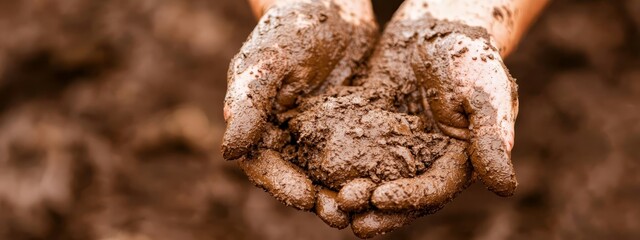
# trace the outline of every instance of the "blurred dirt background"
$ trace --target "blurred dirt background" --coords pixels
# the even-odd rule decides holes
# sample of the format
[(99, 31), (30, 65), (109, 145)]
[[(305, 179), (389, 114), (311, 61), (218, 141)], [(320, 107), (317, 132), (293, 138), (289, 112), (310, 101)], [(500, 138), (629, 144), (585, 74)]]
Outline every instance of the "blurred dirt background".
[[(104, 240), (225, 239), (354, 239), (349, 229), (339, 231), (328, 227), (312, 214), (285, 207), (267, 194), (251, 185), (233, 162), (224, 162), (219, 151), (224, 126), (222, 107), (228, 63), (255, 24), (245, 1), (229, 0), (120, 0), (86, 1), (0, 0), (0, 239), (100, 239)], [(640, 23), (640, 1), (634, 0), (557, 0), (552, 3), (507, 63), (520, 85), (521, 108), (517, 126), (516, 147), (513, 156), (521, 186), (513, 198), (498, 198), (477, 183), (444, 209), (382, 239), (638, 239), (640, 235)], [(388, 18), (397, 4), (392, 1), (374, 0), (378, 14), (383, 19)]]

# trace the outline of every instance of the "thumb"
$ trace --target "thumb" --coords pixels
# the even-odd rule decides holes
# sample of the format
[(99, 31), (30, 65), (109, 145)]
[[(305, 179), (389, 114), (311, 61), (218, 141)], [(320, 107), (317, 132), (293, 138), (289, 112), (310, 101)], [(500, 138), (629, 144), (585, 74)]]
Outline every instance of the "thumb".
[(469, 151), (472, 164), (484, 184), (492, 191), (501, 196), (511, 196), (517, 187), (517, 181), (511, 159), (511, 152), (514, 142), (514, 126), (518, 108), (517, 85), (508, 72), (496, 50), (487, 49), (480, 61), (478, 67), (472, 67), (467, 70), (473, 71), (474, 80), (462, 104), (469, 117), (469, 128), (471, 133)]
[(286, 74), (286, 68), (282, 62), (286, 58), (280, 57), (282, 52), (272, 49), (259, 49), (252, 52), (248, 57), (246, 53), (241, 52), (233, 60), (228, 73), (228, 88), (224, 106), (224, 115), (227, 125), (222, 144), (223, 158), (228, 159), (235, 159), (247, 153), (253, 145), (259, 141), (268, 119), (269, 113), (278, 88)]
[(492, 45), (489, 39), (469, 37), (463, 34), (453, 33), (446, 36), (434, 39), (418, 49), (417, 58), (413, 65), (417, 77), (427, 89), (426, 96), (439, 128), (447, 135), (470, 141), (469, 152), (474, 169), (486, 186), (492, 191), (501, 196), (512, 195), (517, 183), (510, 157), (514, 139), (514, 126), (518, 105), (516, 84), (507, 71), (498, 52)]
[(469, 115), (471, 135), (469, 151), (471, 160), (475, 170), (479, 175), (483, 183), (492, 191), (501, 196), (511, 196), (517, 187), (517, 183), (513, 166), (511, 162), (511, 151), (513, 146), (514, 138), (515, 108), (511, 106), (517, 106), (517, 101), (513, 104), (502, 104), (511, 102), (509, 95), (499, 94), (505, 92), (487, 92), (483, 87), (477, 87), (468, 100), (464, 102), (464, 109)]

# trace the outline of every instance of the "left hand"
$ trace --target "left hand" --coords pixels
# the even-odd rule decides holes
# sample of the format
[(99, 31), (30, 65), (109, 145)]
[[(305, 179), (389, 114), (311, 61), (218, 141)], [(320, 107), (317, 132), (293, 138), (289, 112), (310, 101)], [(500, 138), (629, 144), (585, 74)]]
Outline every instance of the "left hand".
[(450, 136), (471, 142), (468, 150), (474, 170), (489, 189), (500, 196), (511, 196), (515, 190), (517, 183), (510, 157), (514, 139), (514, 126), (518, 108), (517, 85), (511, 77), (495, 47), (488, 38), (467, 35), (454, 31), (444, 36), (419, 43), (416, 47), (416, 58), (412, 64), (418, 81), (426, 88), (426, 97), (439, 129)]
[[(383, 77), (372, 78), (374, 82), (365, 82), (360, 84), (381, 84), (399, 89), (407, 107), (419, 101), (423, 106), (422, 113), (433, 119), (438, 129), (449, 136), (468, 142), (467, 152), (474, 172), (490, 190), (500, 196), (511, 196), (516, 189), (517, 183), (510, 155), (514, 139), (514, 125), (518, 110), (517, 85), (505, 67), (500, 54), (513, 46), (506, 47), (498, 43), (490, 32), (497, 27), (490, 25), (471, 26), (467, 24), (474, 21), (449, 21), (434, 17), (433, 11), (442, 10), (443, 6), (436, 6), (423, 3), (449, 4), (423, 0), (409, 0), (403, 4), (385, 30), (370, 62), (371, 69), (369, 74)], [(381, 184), (372, 192), (371, 203), (381, 211), (366, 213), (364, 217), (355, 217), (352, 223), (355, 232), (359, 222), (368, 222), (367, 237), (400, 227), (418, 216), (432, 213), (440, 209), (473, 181), (468, 169), (451, 167), (427, 172), (414, 178), (401, 179)], [(432, 168), (436, 169), (456, 162), (451, 159), (437, 159)], [(484, 5), (478, 9), (496, 9)], [(463, 1), (451, 1), (452, 6)], [(414, 92), (421, 92), (416, 99)], [(467, 13), (463, 16), (478, 16)], [(493, 17), (490, 11), (487, 16)], [(450, 176), (460, 177), (455, 179)]]

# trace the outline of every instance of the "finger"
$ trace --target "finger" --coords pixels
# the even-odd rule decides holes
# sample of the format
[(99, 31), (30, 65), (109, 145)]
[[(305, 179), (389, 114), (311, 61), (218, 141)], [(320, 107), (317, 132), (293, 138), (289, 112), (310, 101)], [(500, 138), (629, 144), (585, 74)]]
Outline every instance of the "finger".
[(468, 128), (469, 124), (468, 118), (462, 105), (463, 97), (456, 93), (455, 89), (461, 85), (450, 81), (452, 75), (449, 70), (451, 58), (450, 49), (437, 46), (442, 46), (455, 45), (456, 38), (445, 38), (443, 39), (438, 39), (436, 43), (426, 42), (417, 46), (416, 54), (413, 55), (412, 66), (417, 79), (425, 89), (422, 93), (429, 103), (428, 107), (432, 113), (438, 125), (439, 129), (448, 135), (460, 139), (468, 140), (470, 136)]
[(366, 238), (371, 238), (392, 231), (408, 224), (419, 216), (417, 213), (388, 213), (377, 210), (374, 210), (355, 215), (351, 223), (352, 230), (357, 237), (365, 239)]
[(240, 167), (255, 185), (267, 191), (277, 199), (287, 205), (303, 210), (310, 210), (314, 205), (316, 197), (315, 189), (310, 179), (306, 176), (304, 172), (291, 163), (281, 158), (280, 154), (272, 150), (264, 150), (259, 153), (257, 157), (250, 159), (246, 158), (242, 158), (239, 162)]
[(347, 213), (339, 209), (337, 199), (337, 193), (325, 188), (318, 190), (317, 199), (315, 207), (315, 212), (317, 216), (321, 219), (327, 224), (332, 227), (340, 229), (346, 228), (349, 224), (349, 217)]
[[(284, 69), (280, 52), (273, 49), (242, 49), (252, 52), (248, 55), (242, 52), (234, 59), (229, 71), (229, 84), (225, 102), (225, 118), (227, 122), (227, 127), (223, 139), (222, 150), (225, 159), (235, 159), (247, 153), (255, 143), (259, 140), (264, 129), (270, 112), (272, 99), (276, 96), (278, 86), (287, 73)], [(245, 48), (251, 48), (252, 44), (248, 44)]]
[(435, 211), (441, 208), (455, 197), (455, 195), (468, 186), (471, 181), (472, 170), (465, 152), (467, 143), (452, 139), (446, 151), (446, 154), (434, 161), (433, 165), (424, 173), (414, 178), (406, 178), (384, 183), (374, 190), (371, 199), (373, 205), (382, 210), (392, 211), (409, 210)]
[(439, 102), (427, 94), (430, 102), (434, 104), (436, 109), (441, 108), (438, 104), (452, 104), (456, 105), (443, 107), (459, 110), (460, 105), (469, 120), (469, 125), (467, 129), (459, 128), (448, 123), (448, 117), (440, 114), (450, 114), (450, 112), (434, 112), (434, 116), (439, 123), (440, 129), (447, 134), (457, 138), (461, 137), (454, 132), (466, 132), (466, 136), (461, 139), (470, 139), (469, 151), (473, 166), (486, 186), (492, 191), (501, 196), (512, 195), (517, 185), (513, 168), (510, 158), (510, 152), (513, 145), (514, 125), (518, 104), (517, 100), (516, 85), (506, 69), (497, 50), (486, 37), (473, 37), (460, 33), (453, 33), (443, 37), (438, 38), (418, 49), (420, 59), (432, 61), (432, 70), (426, 70), (414, 62), (414, 71), (419, 79), (423, 79), (426, 86), (437, 91), (444, 96), (458, 96), (462, 97), (461, 101)]
[(517, 85), (508, 72), (495, 48), (480, 47), (485, 44), (476, 42), (470, 48), (472, 53), (476, 52), (480, 57), (477, 64), (467, 64), (475, 66), (467, 69), (475, 76), (473, 88), (469, 92), (463, 104), (464, 110), (469, 114), (471, 137), (469, 152), (474, 169), (478, 174), (484, 184), (492, 191), (501, 196), (511, 196), (517, 187), (517, 181), (511, 159), (511, 152), (514, 140), (514, 126), (518, 108)]
[(351, 181), (344, 185), (340, 190), (338, 194), (337, 199), (340, 209), (346, 212), (355, 212), (364, 210), (368, 208), (372, 192), (375, 189), (376, 185), (372, 180), (363, 178), (359, 178)]
[(517, 186), (517, 181), (511, 159), (511, 149), (513, 145), (513, 123), (504, 123), (510, 121), (504, 120), (494, 120), (499, 117), (494, 113), (490, 113), (490, 107), (469, 107), (471, 112), (482, 112), (470, 114), (472, 134), (469, 151), (472, 163), (481, 180), (488, 188), (488, 189), (501, 196), (512, 196)]

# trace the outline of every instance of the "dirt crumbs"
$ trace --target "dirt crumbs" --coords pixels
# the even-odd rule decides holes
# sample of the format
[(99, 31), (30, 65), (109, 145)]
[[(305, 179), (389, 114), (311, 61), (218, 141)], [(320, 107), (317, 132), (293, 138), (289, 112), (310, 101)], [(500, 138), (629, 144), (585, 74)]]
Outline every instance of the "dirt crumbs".
[[(278, 115), (272, 124), (268, 124), (257, 149), (240, 160), (240, 165), (253, 183), (271, 193), (274, 197), (287, 205), (303, 210), (312, 210), (329, 226), (340, 228), (348, 227), (351, 214), (376, 211), (377, 207), (371, 200), (377, 186), (404, 178), (410, 183), (393, 184), (393, 192), (406, 193), (415, 191), (421, 178), (433, 182), (433, 176), (447, 183), (459, 181), (442, 180), (457, 171), (450, 171), (433, 162), (437, 159), (444, 159), (440, 165), (460, 162), (451, 160), (447, 156), (454, 152), (465, 157), (460, 161), (467, 163), (463, 148), (451, 148), (459, 142), (426, 127), (425, 118), (395, 111), (394, 91), (378, 84), (378, 87), (346, 86), (333, 87), (324, 94), (304, 99), (296, 109)], [(367, 237), (404, 225), (407, 221), (398, 222), (389, 217), (375, 223), (360, 222), (352, 227), (358, 236)], [(409, 203), (406, 197), (383, 199), (381, 206), (392, 206), (390, 211), (400, 211), (391, 215), (404, 219), (412, 218), (400, 206), (407, 206), (408, 210), (420, 200)], [(441, 189), (460, 189), (452, 185)], [(459, 165), (463, 167), (466, 172), (465, 164)]]
[[(229, 60), (256, 24), (244, 1), (231, 0), (99, 1), (24, 1), (0, 2), (0, 161), (0, 240), (43, 239), (192, 240), (259, 239), (270, 240), (305, 239), (355, 239), (351, 230), (334, 231), (313, 214), (287, 207), (249, 183), (236, 162), (224, 161), (219, 151), (225, 126), (222, 110)], [(521, 186), (509, 201), (493, 196), (476, 183), (437, 214), (425, 217), (391, 233), (391, 227), (408, 222), (406, 215), (385, 215), (374, 212), (351, 214), (349, 228), (362, 235), (388, 231), (382, 239), (489, 239), (501, 236), (506, 239), (637, 239), (640, 233), (640, 117), (640, 1), (552, 1), (507, 64), (520, 85), (521, 103), (515, 148), (512, 154)], [(284, 162), (298, 161), (295, 135), (287, 133), (288, 125), (277, 125), (276, 129), (285, 133), (280, 155)], [(400, 1), (371, 1), (379, 12), (391, 16)], [(182, 110), (184, 105), (205, 113), (210, 127), (198, 128), (198, 114)], [(412, 46), (396, 40), (384, 42), (396, 52)], [(352, 182), (340, 188), (358, 187), (363, 195), (371, 194), (366, 185)], [(394, 79), (412, 81), (409, 70)], [(214, 143), (199, 141), (204, 133), (210, 133)], [(407, 68), (386, 66), (380, 70), (398, 72)], [(407, 114), (420, 115), (411, 111), (413, 101), (407, 101)], [(316, 190), (315, 206), (319, 206), (321, 194)], [(426, 171), (435, 169), (441, 160), (436, 160)]]
[[(253, 93), (247, 100), (255, 103), (248, 106), (274, 105), (263, 113), (246, 115), (258, 116), (263, 124), (259, 131), (248, 131), (260, 134), (258, 144), (246, 145), (247, 142), (225, 141), (222, 152), (235, 152), (224, 157), (230, 159), (241, 155), (240, 165), (251, 181), (285, 204), (298, 209), (312, 211), (329, 226), (343, 228), (350, 224), (355, 234), (360, 237), (369, 237), (398, 228), (426, 211), (439, 208), (468, 183), (470, 170), (465, 152), (465, 144), (446, 136), (438, 130), (424, 97), (424, 88), (417, 80), (409, 63), (420, 35), (441, 33), (447, 29), (431, 28), (429, 23), (410, 23), (386, 30), (370, 59), (363, 58), (358, 67), (352, 67), (347, 81), (332, 81), (331, 77), (313, 92), (293, 92), (287, 104), (282, 104), (282, 96), (290, 91), (286, 81), (277, 90), (275, 86), (268, 90), (279, 92), (266, 98)], [(243, 108), (234, 109), (233, 103), (229, 109), (239, 127), (251, 128), (253, 120), (242, 119)], [(425, 33), (417, 33), (415, 29), (430, 29)], [(238, 136), (256, 136), (241, 132)], [(302, 84), (308, 88), (316, 84)], [(249, 88), (249, 92), (261, 90)], [(228, 126), (227, 131), (236, 129)], [(243, 151), (225, 151), (239, 149)]]
[(376, 42), (377, 28), (373, 20), (367, 21), (358, 19), (364, 17), (354, 13), (353, 19), (345, 19), (345, 13), (339, 5), (330, 4), (334, 1), (292, 1), (277, 3), (261, 19), (257, 26), (231, 63), (228, 74), (229, 84), (225, 101), (225, 118), (227, 122), (227, 130), (223, 139), (223, 154), (225, 159), (236, 159), (247, 153), (259, 139), (268, 122), (272, 108), (279, 112), (288, 110), (295, 107), (298, 96), (307, 95), (312, 91), (321, 88), (328, 83), (340, 84), (351, 75), (356, 63), (363, 61), (366, 52)]
[(392, 102), (383, 97), (388, 95), (385, 88), (373, 89), (366, 89), (362, 87), (339, 87), (335, 93), (311, 98), (304, 102), (300, 108), (300, 114), (291, 120), (289, 125), (296, 138), (301, 167), (307, 170), (311, 179), (333, 190), (339, 191), (345, 183), (358, 178), (368, 178), (377, 183), (416, 176), (430, 166), (433, 160), (443, 155), (442, 149), (447, 145), (448, 138), (440, 134), (425, 133), (423, 121), (419, 117), (390, 111), (393, 107)]

